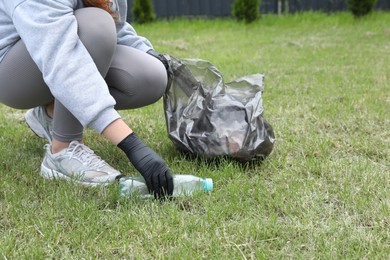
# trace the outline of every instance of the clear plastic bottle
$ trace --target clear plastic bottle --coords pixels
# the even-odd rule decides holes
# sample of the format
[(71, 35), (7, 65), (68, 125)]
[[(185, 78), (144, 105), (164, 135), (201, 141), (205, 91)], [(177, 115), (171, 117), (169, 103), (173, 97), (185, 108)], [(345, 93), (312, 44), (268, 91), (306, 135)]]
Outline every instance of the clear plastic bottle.
[[(213, 189), (213, 182), (211, 178), (201, 178), (196, 176), (190, 175), (173, 175), (174, 185), (174, 190), (172, 195), (173, 197), (190, 196), (195, 192), (204, 191), (209, 191)], [(124, 177), (119, 180), (120, 184), (120, 194), (127, 197), (134, 196), (138, 196), (142, 198), (146, 198), (153, 197), (153, 195), (149, 194), (148, 189), (142, 176), (138, 176), (136, 177)]]

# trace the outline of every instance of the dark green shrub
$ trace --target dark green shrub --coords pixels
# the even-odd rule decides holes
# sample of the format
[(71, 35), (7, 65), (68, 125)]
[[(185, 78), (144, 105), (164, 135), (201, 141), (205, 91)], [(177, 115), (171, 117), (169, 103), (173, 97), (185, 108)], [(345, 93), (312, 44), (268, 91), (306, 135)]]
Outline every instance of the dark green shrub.
[(262, 0), (234, 0), (232, 6), (232, 13), (235, 18), (240, 21), (244, 21), (247, 23), (253, 22), (254, 21), (258, 18), (259, 14), (259, 8), (261, 1)]
[(135, 22), (140, 23), (147, 23), (151, 22), (155, 20), (155, 15), (153, 7), (152, 0), (134, 0), (133, 3), (132, 14), (133, 12)]
[(350, 10), (355, 17), (360, 17), (369, 14), (374, 8), (377, 2), (377, 0), (349, 0), (347, 1), (349, 10)]

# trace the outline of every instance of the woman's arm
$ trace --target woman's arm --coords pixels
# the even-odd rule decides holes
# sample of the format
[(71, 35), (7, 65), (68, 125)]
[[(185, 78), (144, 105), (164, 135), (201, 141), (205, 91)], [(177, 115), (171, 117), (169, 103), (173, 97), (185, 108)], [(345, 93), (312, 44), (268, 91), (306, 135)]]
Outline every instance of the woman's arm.
[(127, 17), (127, 0), (117, 0), (119, 9), (119, 19), (116, 24), (117, 28), (118, 44), (129, 46), (140, 50), (146, 52), (151, 49), (153, 49), (153, 47), (149, 40), (144, 37), (138, 35), (133, 27), (126, 21)]
[[(77, 21), (74, 15), (74, 0), (68, 0), (58, 1), (46, 0), (26, 1), (16, 7), (13, 16), (13, 23), (26, 46), (32, 58), (42, 72), (45, 81), (55, 98), (59, 100), (80, 122), (84, 126), (90, 125), (99, 133), (112, 121), (120, 117), (114, 108), (115, 102), (114, 98), (110, 95), (106, 82), (100, 74), (91, 56), (79, 38)], [(112, 19), (104, 19), (106, 23), (111, 21), (114, 29), (114, 23)], [(95, 23), (100, 21), (91, 21)]]

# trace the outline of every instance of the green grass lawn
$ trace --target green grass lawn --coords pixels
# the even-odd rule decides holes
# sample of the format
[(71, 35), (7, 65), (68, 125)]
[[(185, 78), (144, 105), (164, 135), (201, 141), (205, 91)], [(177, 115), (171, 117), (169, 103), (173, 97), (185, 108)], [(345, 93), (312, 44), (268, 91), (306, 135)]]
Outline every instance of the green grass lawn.
[[(0, 259), (31, 259), (54, 258), (73, 259), (90, 258), (114, 259), (118, 258), (137, 259), (163, 258), (172, 259), (267, 259), (271, 258), (314, 259), (388, 259), (390, 252), (390, 191), (390, 13), (377, 13), (356, 21), (347, 13), (328, 14), (305, 13), (290, 16), (264, 16), (256, 22), (248, 25), (229, 20), (185, 20), (163, 21), (148, 25), (135, 26), (138, 32), (151, 40), (158, 51), (180, 58), (202, 58), (210, 61), (221, 71), (227, 81), (252, 73), (263, 73), (265, 77), (264, 105), (266, 118), (274, 128), (276, 141), (273, 153), (263, 162), (245, 164), (225, 159), (214, 160), (190, 159), (176, 150), (167, 136), (162, 101), (148, 107), (121, 113), (139, 136), (165, 159), (173, 172), (213, 178), (215, 189), (211, 192), (165, 202), (120, 198), (118, 185), (101, 188), (87, 188), (64, 182), (43, 180), (38, 174), (43, 154), (44, 141), (36, 137), (26, 126), (23, 119), (23, 112), (0, 105)], [(139, 175), (122, 153), (101, 137), (88, 129), (85, 141), (104, 159), (128, 175)]]

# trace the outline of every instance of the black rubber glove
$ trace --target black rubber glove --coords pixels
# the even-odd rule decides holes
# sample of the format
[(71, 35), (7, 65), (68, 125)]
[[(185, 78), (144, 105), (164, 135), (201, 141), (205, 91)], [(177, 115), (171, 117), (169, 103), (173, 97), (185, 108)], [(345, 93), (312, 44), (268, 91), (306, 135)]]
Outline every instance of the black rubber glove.
[(135, 133), (132, 133), (119, 143), (118, 147), (125, 152), (130, 161), (134, 166), (141, 174), (144, 178), (150, 193), (153, 193), (155, 197), (159, 197), (158, 198), (172, 195), (174, 186), (173, 182), (173, 178), (164, 160), (158, 155), (150, 148), (144, 143), (138, 137)]

